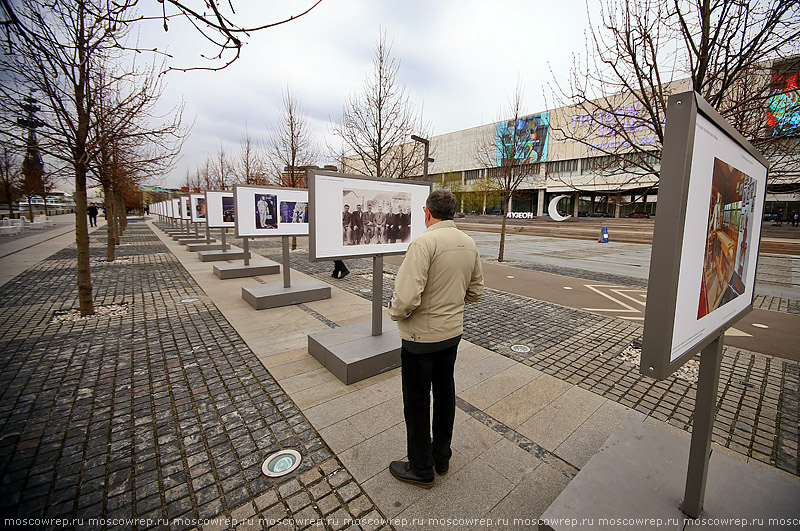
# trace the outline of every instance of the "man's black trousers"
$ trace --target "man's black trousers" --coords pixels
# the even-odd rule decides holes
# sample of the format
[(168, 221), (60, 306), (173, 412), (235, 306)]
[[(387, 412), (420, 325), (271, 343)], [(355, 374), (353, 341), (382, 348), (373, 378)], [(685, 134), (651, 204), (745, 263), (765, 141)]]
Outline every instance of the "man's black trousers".
[[(404, 413), (407, 431), (407, 451), (410, 464), (414, 470), (424, 476), (432, 476), (434, 463), (440, 466), (447, 465), (452, 454), (451, 444), (455, 412), (455, 396), (454, 367), (458, 346), (457, 340), (455, 344), (438, 351), (422, 353), (411, 353), (404, 345), (401, 351), (401, 366)], [(433, 424), (431, 433), (430, 404), (431, 388), (433, 392)]]

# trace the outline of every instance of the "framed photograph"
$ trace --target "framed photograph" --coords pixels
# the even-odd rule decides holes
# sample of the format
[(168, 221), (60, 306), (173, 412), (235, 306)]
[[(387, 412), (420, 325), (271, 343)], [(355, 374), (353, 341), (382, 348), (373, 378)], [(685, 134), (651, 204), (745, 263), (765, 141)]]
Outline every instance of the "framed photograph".
[(404, 253), (412, 239), (425, 230), (423, 207), (432, 187), (430, 183), (404, 180), (372, 178), (324, 171), (311, 170), (308, 175), (310, 211), (310, 255), (312, 260), (324, 260)]
[(235, 220), (233, 196), (233, 192), (223, 191), (205, 191), (206, 222), (209, 228), (231, 228), (235, 227)]
[(767, 161), (704, 100), (692, 91), (670, 97), (669, 101), (659, 189), (659, 208), (654, 231), (642, 350), (641, 373), (659, 379), (666, 378), (752, 308), (763, 209), (767, 183)]
[(234, 199), (236, 220), (236, 236), (241, 237), (257, 237), (290, 235), (295, 236), (304, 236), (308, 234), (308, 193), (306, 189), (286, 188), (249, 185), (235, 185), (234, 190)]
[(204, 194), (194, 193), (189, 196), (190, 200), (191, 220), (195, 223), (205, 223), (207, 218), (206, 209), (206, 202)]
[(182, 219), (181, 212), (181, 203), (180, 198), (171, 198), (172, 213), (171, 217), (178, 220)]
[(180, 196), (181, 214), (181, 219), (190, 221), (192, 220), (190, 200), (190, 196)]

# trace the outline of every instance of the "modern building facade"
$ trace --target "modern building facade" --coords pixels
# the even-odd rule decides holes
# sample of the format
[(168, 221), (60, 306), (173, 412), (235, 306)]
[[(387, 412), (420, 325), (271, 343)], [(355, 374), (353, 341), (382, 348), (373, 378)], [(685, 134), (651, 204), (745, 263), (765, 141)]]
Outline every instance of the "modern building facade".
[[(430, 137), (431, 156), (435, 159), (429, 166), (429, 177), (436, 186), (451, 189), (459, 198), (463, 212), (496, 213), (506, 212), (501, 195), (492, 184), (492, 175), (501, 165), (499, 146), (494, 164), (481, 151), (487, 140), (497, 142), (513, 127), (527, 135), (526, 174), (513, 198), (509, 211), (538, 216), (546, 215), (548, 203), (556, 196), (566, 195), (557, 205), (566, 214), (623, 217), (638, 213), (656, 215), (658, 200), (658, 162), (660, 158), (660, 140), (645, 125), (643, 106), (628, 96), (620, 95), (614, 103), (615, 115), (599, 112), (588, 114), (577, 107), (563, 107), (529, 115), (517, 120), (493, 123)], [(798, 85), (800, 62), (795, 57), (790, 74), (772, 75), (772, 94), (764, 111), (764, 132), (789, 145), (800, 154), (800, 91)], [(794, 171), (770, 185), (765, 213), (782, 211), (785, 215), (800, 208), (800, 168), (794, 167)], [(674, 82), (669, 88), (670, 94), (691, 90), (689, 80)], [(630, 128), (625, 136), (617, 135), (621, 123)], [(611, 119), (617, 124), (611, 127)]]

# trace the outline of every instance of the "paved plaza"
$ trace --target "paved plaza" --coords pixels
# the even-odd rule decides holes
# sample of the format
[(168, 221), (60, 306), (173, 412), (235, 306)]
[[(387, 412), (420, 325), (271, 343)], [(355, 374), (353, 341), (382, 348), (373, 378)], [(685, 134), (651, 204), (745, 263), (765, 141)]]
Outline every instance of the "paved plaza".
[[(429, 492), (394, 480), (387, 470), (389, 461), (406, 457), (399, 368), (346, 387), (307, 353), (307, 334), (369, 319), (373, 263), (368, 260), (347, 260), (352, 274), (340, 281), (331, 279), (332, 262), (309, 262), (305, 238), (291, 254), (292, 279), (311, 277), (332, 284), (332, 299), (257, 311), (241, 299), (241, 287), (282, 281), (279, 275), (219, 281), (209, 265), (170, 239), (148, 219), (130, 222), (113, 263), (104, 262), (106, 235), (102, 226), (91, 234), (92, 278), (96, 306), (109, 313), (84, 320), (71, 320), (68, 311), (77, 307), (74, 238), (67, 216), (54, 228), (33, 236), (0, 242), (0, 479), (0, 512), (20, 524), (43, 518), (66, 518), (46, 528), (301, 529), (399, 529), (486, 528), (475, 519), (484, 518), (505, 529), (529, 529), (623, 420), (632, 418), (688, 438), (695, 392), (691, 377), (672, 377), (660, 382), (641, 376), (632, 360), (642, 333), (642, 322), (590, 312), (491, 287), (480, 303), (467, 306), (464, 337), (456, 364), (457, 408), (452, 469)], [(798, 482), (800, 475), (798, 452), (800, 368), (797, 362), (746, 349), (725, 347), (713, 448)], [(645, 289), (649, 246), (630, 244), (606, 248), (605, 264), (587, 268), (585, 250), (570, 240), (513, 236), (507, 248), (509, 276), (520, 282), (542, 270), (638, 289)], [(766, 310), (797, 314), (798, 258), (768, 255), (759, 264), (759, 305)], [(299, 469), (283, 479), (269, 479), (260, 472), (263, 459), (279, 448), (294, 448), (304, 457)], [(253, 252), (280, 262), (280, 239), (252, 241)], [(384, 266), (384, 303), (390, 298), (397, 265), (389, 260)], [(496, 251), (489, 234), (472, 233), (488, 261)], [(534, 254), (557, 256), (560, 244), (562, 258), (575, 257), (571, 265)]]

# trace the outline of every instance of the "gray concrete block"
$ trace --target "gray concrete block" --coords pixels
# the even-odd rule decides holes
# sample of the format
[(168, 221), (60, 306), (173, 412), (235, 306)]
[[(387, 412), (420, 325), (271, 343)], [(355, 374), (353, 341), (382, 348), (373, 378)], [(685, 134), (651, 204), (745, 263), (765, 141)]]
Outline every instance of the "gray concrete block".
[[(205, 244), (210, 243), (202, 236), (192, 236), (188, 237), (180, 238), (176, 240), (179, 244), (184, 245), (197, 244), (201, 244), (201, 243)], [(214, 240), (212, 237), (212, 243)]]
[(396, 323), (389, 318), (384, 318), (382, 322), (383, 334), (373, 337), (371, 320), (352, 325), (315, 333), (308, 336), (308, 351), (340, 380), (348, 385), (400, 366), (401, 341)]
[(230, 260), (240, 260), (244, 258), (244, 251), (240, 248), (231, 246), (229, 251), (217, 250), (198, 251), (198, 257), (201, 262), (221, 261)]
[(195, 243), (187, 245), (187, 251), (192, 252), (204, 251), (223, 250), (231, 250), (231, 245), (226, 243), (224, 246), (220, 243)]
[[(686, 516), (681, 512), (680, 505), (684, 494), (690, 441), (648, 423), (628, 419), (613, 433), (602, 447), (543, 514), (540, 529), (553, 531), (564, 529), (620, 529), (618, 519), (653, 519), (662, 521), (659, 528), (683, 530)], [(749, 464), (719, 452), (713, 452), (710, 459), (702, 516), (706, 523), (702, 529), (728, 529), (728, 519), (738, 518), (760, 529), (786, 529), (780, 522), (800, 520), (800, 479), (780, 474), (774, 471)], [(770, 526), (768, 517), (779, 524)], [(608, 522), (599, 519), (608, 518)]]
[(292, 285), (286, 289), (280, 281), (262, 285), (242, 287), (242, 298), (257, 310), (272, 308), (331, 298), (331, 286), (312, 279), (307, 278), (292, 281)]
[(263, 275), (270, 275), (280, 273), (280, 264), (270, 260), (265, 260), (261, 261), (253, 262), (247, 265), (242, 263), (222, 264), (215, 264), (213, 268), (214, 273), (218, 278), (223, 279), (242, 278)]

